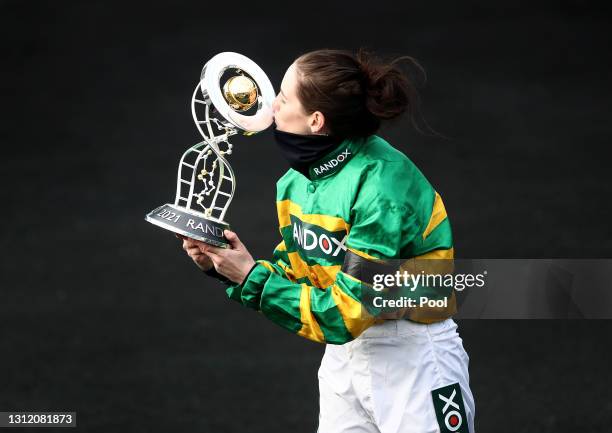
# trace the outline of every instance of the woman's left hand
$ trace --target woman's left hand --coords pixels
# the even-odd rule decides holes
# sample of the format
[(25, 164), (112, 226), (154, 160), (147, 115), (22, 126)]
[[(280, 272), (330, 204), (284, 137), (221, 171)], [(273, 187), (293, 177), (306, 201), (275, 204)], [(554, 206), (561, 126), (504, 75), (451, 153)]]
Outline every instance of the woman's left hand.
[(235, 232), (228, 230), (224, 230), (225, 237), (230, 242), (231, 248), (219, 248), (203, 242), (196, 241), (202, 253), (207, 255), (212, 261), (217, 271), (235, 283), (242, 283), (255, 263), (254, 259), (240, 240)]

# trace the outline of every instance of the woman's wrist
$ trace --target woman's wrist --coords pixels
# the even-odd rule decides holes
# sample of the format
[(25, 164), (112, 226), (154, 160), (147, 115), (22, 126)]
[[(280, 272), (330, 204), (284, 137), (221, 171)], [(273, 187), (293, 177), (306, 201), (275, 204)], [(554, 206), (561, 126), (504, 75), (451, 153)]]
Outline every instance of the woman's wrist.
[[(220, 281), (226, 284), (230, 285), (239, 283), (232, 281), (222, 274), (218, 272), (213, 265), (209, 270), (203, 270), (203, 273)], [(238, 285), (243, 285), (247, 280), (249, 276), (258, 264), (255, 260), (247, 270), (242, 280)]]
[(210, 277), (214, 278), (223, 283), (229, 285), (233, 284), (233, 282), (223, 275), (219, 273), (213, 265), (210, 269), (206, 270), (203, 270), (203, 273)]
[(242, 285), (248, 280), (249, 276), (258, 264), (256, 261), (254, 261), (241, 282), (240, 285)]

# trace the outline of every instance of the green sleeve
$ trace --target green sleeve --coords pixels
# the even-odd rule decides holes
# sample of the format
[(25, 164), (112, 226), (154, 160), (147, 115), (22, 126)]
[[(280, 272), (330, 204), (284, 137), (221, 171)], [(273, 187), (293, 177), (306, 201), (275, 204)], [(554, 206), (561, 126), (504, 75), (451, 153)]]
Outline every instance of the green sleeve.
[(230, 297), (255, 310), (260, 311), (269, 319), (284, 328), (305, 338), (322, 343), (343, 344), (355, 338), (373, 323), (373, 317), (368, 314), (359, 301), (361, 294), (361, 282), (339, 271), (333, 284), (322, 289), (305, 283), (293, 282), (271, 269), (272, 264), (264, 260), (257, 260), (258, 264), (242, 284), (228, 287), (227, 292)]

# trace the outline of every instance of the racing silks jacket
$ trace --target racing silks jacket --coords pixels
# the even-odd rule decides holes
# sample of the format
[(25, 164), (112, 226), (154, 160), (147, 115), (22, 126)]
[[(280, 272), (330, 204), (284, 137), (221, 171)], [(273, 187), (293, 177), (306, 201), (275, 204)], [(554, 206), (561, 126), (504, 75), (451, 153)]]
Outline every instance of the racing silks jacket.
[[(272, 261), (259, 260), (242, 284), (232, 284), (227, 289), (228, 296), (246, 306), (259, 311), (272, 321), (294, 333), (314, 341), (335, 344), (343, 344), (355, 338), (380, 319), (364, 313), (361, 303), (362, 282), (348, 270), (356, 260), (375, 261), (382, 259), (430, 258), (453, 259), (453, 247), (451, 229), (442, 200), (421, 172), (407, 157), (379, 136), (373, 135), (366, 138), (345, 140), (336, 148), (309, 168), (310, 179), (291, 168), (278, 182), (276, 202), (281, 240), (274, 250)], [(435, 319), (420, 315), (417, 308), (407, 319), (426, 323), (447, 318), (455, 312), (454, 293), (450, 305), (442, 310)]]

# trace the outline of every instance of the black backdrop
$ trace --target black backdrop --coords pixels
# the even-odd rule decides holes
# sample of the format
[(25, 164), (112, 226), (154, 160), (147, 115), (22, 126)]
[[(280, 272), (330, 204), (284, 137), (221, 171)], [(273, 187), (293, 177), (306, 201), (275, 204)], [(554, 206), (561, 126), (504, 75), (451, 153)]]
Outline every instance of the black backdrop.
[[(429, 72), (422, 94), (425, 116), (434, 128), (451, 138), (445, 141), (415, 134), (404, 119), (380, 133), (416, 162), (444, 198), (454, 230), (458, 258), (610, 257), (612, 243), (609, 159), (609, 16), (595, 5), (574, 1), (534, 4), (530, 2), (330, 2), (295, 4), (180, 2), (146, 3), (1, 1), (0, 6), (2, 46), (2, 113), (1, 132), (2, 216), (0, 302), (0, 410), (77, 410), (79, 430), (91, 432), (127, 431), (314, 432), (317, 418), (317, 370), (323, 347), (294, 336), (226, 298), (221, 286), (198, 273), (173, 236), (142, 221), (146, 211), (173, 199), (176, 165), (183, 149), (200, 140), (189, 112), (189, 99), (204, 62), (218, 51), (236, 51), (248, 55), (266, 70), (277, 88), (287, 66), (301, 52), (324, 47), (355, 49), (362, 45), (382, 54), (415, 56)], [(607, 321), (465, 321), (458, 325), (471, 361), (471, 382), (477, 405), (477, 429), (482, 432), (605, 432), (612, 420), (608, 345), (612, 324)], [(230, 161), (238, 174), (237, 192), (227, 218), (254, 256), (267, 259), (278, 240), (274, 201), (274, 182), (286, 169), (268, 133), (239, 141)]]

